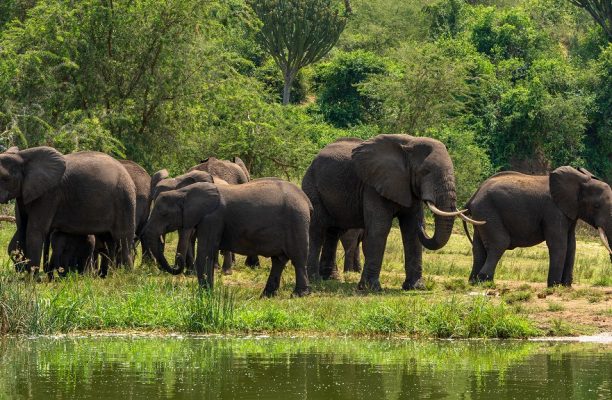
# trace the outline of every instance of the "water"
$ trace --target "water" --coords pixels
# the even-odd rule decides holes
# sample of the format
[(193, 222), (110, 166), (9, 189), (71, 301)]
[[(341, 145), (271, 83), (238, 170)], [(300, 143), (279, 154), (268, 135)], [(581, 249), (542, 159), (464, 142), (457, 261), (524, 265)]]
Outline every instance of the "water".
[(67, 338), (0, 339), (0, 399), (158, 399), (423, 399), (455, 398), (464, 399), (612, 399), (612, 346), (604, 344), (482, 341), (468, 342), (332, 339), (305, 339), (106, 337)]

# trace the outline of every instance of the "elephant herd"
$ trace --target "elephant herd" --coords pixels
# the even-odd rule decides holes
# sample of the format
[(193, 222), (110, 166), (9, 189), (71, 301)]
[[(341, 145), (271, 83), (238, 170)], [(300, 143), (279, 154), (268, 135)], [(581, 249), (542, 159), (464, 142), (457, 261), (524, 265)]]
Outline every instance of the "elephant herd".
[[(0, 155), (0, 203), (15, 200), (16, 230), (8, 249), (17, 270), (36, 274), (41, 266), (51, 280), (56, 272), (95, 270), (104, 278), (110, 265), (132, 267), (136, 244), (141, 244), (143, 259), (156, 260), (161, 269), (173, 274), (195, 273), (201, 286), (212, 287), (221, 251), (223, 274), (231, 273), (235, 253), (247, 256), (247, 266), (259, 266), (258, 256), (271, 257), (272, 267), (262, 295), (273, 296), (278, 290), (283, 269), (290, 260), (296, 276), (294, 294), (300, 296), (310, 293), (309, 280), (337, 278), (336, 253), (339, 241), (345, 249), (344, 271), (362, 271), (358, 289), (381, 290), (380, 275), (387, 238), (395, 217), (398, 221), (404, 249), (405, 290), (422, 288), (422, 249), (438, 250), (450, 239), (455, 217), (461, 218), (474, 252), (470, 282), (492, 281), (498, 261), (506, 249), (532, 246), (545, 241), (550, 253), (548, 285), (571, 285), (576, 246), (575, 228), (578, 218), (595, 227), (612, 258), (607, 238), (612, 234), (612, 189), (586, 170), (563, 166), (551, 172), (549, 176), (533, 176), (512, 172), (500, 172), (484, 182), (462, 210), (457, 209), (453, 164), (444, 144), (431, 138), (402, 135), (379, 135), (368, 140), (342, 138), (321, 149), (305, 173), (301, 188), (279, 178), (252, 179), (244, 163), (237, 157), (232, 161), (209, 158), (173, 179), (164, 169), (151, 176), (135, 162), (115, 159), (103, 153), (87, 151), (64, 155), (49, 146), (22, 150), (12, 147)], [(178, 230), (179, 238), (173, 266), (164, 255), (166, 234)], [(434, 232), (429, 236), (424, 229), (424, 205), (434, 213)], [(467, 223), (474, 224), (473, 240), (469, 235)], [(364, 264), (360, 267), (360, 242), (363, 248)]]

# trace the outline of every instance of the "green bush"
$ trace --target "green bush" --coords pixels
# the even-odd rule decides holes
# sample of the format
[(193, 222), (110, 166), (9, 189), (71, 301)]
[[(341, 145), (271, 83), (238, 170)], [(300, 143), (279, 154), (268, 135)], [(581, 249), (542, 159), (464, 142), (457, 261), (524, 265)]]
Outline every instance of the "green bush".
[(359, 92), (357, 85), (366, 80), (370, 75), (383, 74), (387, 69), (386, 61), (372, 52), (358, 50), (350, 52), (339, 52), (329, 61), (318, 65), (314, 70), (313, 80), (317, 94), (317, 101), (318, 111), (324, 116), (325, 120), (336, 127), (343, 128), (362, 124), (377, 118), (379, 111), (379, 103), (366, 94)]

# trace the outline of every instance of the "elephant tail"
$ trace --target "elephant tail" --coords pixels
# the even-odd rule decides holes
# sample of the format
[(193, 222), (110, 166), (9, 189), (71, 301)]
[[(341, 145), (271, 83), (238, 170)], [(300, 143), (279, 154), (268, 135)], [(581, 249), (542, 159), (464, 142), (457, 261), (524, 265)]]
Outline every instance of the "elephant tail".
[(466, 221), (464, 220), (462, 220), (463, 227), (467, 237), (470, 243), (473, 244), (473, 240), (469, 232), (468, 226)]

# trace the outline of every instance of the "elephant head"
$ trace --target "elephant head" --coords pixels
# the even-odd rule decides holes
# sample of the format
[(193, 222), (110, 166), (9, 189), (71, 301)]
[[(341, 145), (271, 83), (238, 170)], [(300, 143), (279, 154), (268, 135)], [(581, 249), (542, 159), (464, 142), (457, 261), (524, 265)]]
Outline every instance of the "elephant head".
[(13, 147), (0, 155), (0, 203), (6, 203), (12, 199), (19, 198), (27, 205), (58, 185), (61, 181), (66, 168), (66, 164), (63, 154), (50, 147), (36, 147), (20, 151)]
[(210, 183), (196, 183), (182, 188), (161, 193), (155, 202), (148, 222), (144, 229), (143, 239), (163, 270), (175, 275), (182, 273), (185, 264), (170, 266), (163, 253), (163, 235), (169, 232), (184, 229), (191, 229), (197, 226), (204, 216), (212, 212), (218, 208), (221, 202), (221, 197), (216, 186)]
[(609, 185), (597, 178), (584, 168), (578, 170), (568, 166), (564, 166), (556, 169), (550, 174), (549, 185), (552, 199), (562, 212), (571, 220), (581, 219), (599, 231), (600, 237), (608, 252), (612, 255), (612, 251), (609, 244), (608, 238), (612, 237), (612, 190)]
[(364, 183), (373, 187), (381, 196), (407, 208), (412, 207), (419, 201), (425, 202), (435, 214), (435, 231), (433, 237), (428, 237), (422, 226), (419, 232), (419, 239), (426, 248), (433, 250), (443, 247), (449, 241), (455, 215), (464, 218), (463, 211), (456, 211), (456, 193), (453, 163), (444, 144), (431, 138), (384, 134), (365, 141), (353, 150), (352, 159), (358, 176)]

